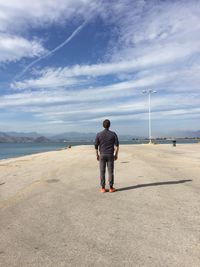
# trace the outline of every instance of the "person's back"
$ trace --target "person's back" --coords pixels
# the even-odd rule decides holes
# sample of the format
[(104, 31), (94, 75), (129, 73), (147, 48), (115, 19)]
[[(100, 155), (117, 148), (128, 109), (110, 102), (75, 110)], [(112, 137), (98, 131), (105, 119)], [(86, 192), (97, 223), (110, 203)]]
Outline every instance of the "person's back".
[(104, 129), (104, 130), (98, 133), (97, 136), (97, 141), (99, 145), (99, 148), (100, 154), (111, 155), (115, 154), (114, 153), (114, 145), (118, 145), (118, 139), (116, 133), (111, 131), (108, 129)]
[[(119, 143), (118, 138), (116, 133), (109, 130), (110, 125), (110, 121), (106, 119), (103, 123), (103, 125), (105, 129), (97, 134), (96, 136), (95, 143), (96, 154), (97, 158), (100, 162), (100, 172), (101, 188), (101, 192), (105, 192), (105, 175), (106, 165), (107, 165), (109, 176), (110, 193), (115, 191), (114, 187), (113, 189), (114, 177), (114, 173), (113, 175), (114, 169), (114, 160), (117, 160), (118, 156), (119, 147)], [(115, 149), (116, 146), (116, 151)], [(100, 156), (99, 154), (100, 151)]]

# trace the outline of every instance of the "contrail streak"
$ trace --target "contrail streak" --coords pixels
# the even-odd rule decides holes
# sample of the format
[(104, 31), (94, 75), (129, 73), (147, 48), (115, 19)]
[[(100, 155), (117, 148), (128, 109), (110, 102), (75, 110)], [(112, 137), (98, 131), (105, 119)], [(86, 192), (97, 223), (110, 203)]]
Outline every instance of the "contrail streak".
[(20, 78), (34, 65), (38, 62), (47, 57), (50, 56), (67, 44), (77, 35), (88, 22), (88, 20), (85, 21), (85, 22), (78, 27), (76, 29), (67, 39), (55, 48), (44, 55), (40, 57), (32, 62), (27, 66), (25, 68), (20, 74), (15, 77), (15, 80)]

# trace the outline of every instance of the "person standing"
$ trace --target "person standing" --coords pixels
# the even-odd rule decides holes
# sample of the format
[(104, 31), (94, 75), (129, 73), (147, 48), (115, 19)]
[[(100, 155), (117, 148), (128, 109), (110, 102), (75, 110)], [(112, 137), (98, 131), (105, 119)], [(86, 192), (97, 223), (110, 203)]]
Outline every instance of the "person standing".
[(107, 119), (103, 121), (103, 124), (104, 130), (98, 133), (97, 133), (95, 141), (96, 156), (98, 161), (99, 161), (100, 173), (100, 178), (101, 192), (104, 193), (106, 192), (105, 185), (105, 177), (106, 167), (107, 165), (109, 180), (109, 185), (110, 187), (109, 192), (111, 193), (116, 191), (117, 190), (113, 187), (114, 181), (114, 161), (118, 159), (119, 145), (118, 137), (116, 133), (109, 130), (111, 124), (109, 120)]

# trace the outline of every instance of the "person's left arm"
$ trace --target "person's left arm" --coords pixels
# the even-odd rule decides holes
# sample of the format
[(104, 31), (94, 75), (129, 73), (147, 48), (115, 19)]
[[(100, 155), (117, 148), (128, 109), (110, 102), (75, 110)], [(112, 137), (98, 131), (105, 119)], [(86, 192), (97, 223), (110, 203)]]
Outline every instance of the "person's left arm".
[(99, 145), (99, 138), (97, 134), (95, 141), (95, 145), (96, 155), (97, 160), (99, 161), (99, 149), (98, 151)]

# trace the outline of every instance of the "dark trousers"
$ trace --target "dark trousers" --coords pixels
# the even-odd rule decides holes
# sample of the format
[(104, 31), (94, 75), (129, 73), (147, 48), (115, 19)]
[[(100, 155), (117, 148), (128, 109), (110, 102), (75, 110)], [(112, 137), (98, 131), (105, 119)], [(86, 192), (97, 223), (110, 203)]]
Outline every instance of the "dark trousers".
[(99, 163), (100, 169), (100, 185), (103, 187), (105, 187), (105, 178), (106, 166), (107, 166), (109, 182), (110, 187), (112, 187), (114, 183), (114, 156), (112, 155), (100, 155), (100, 159)]

